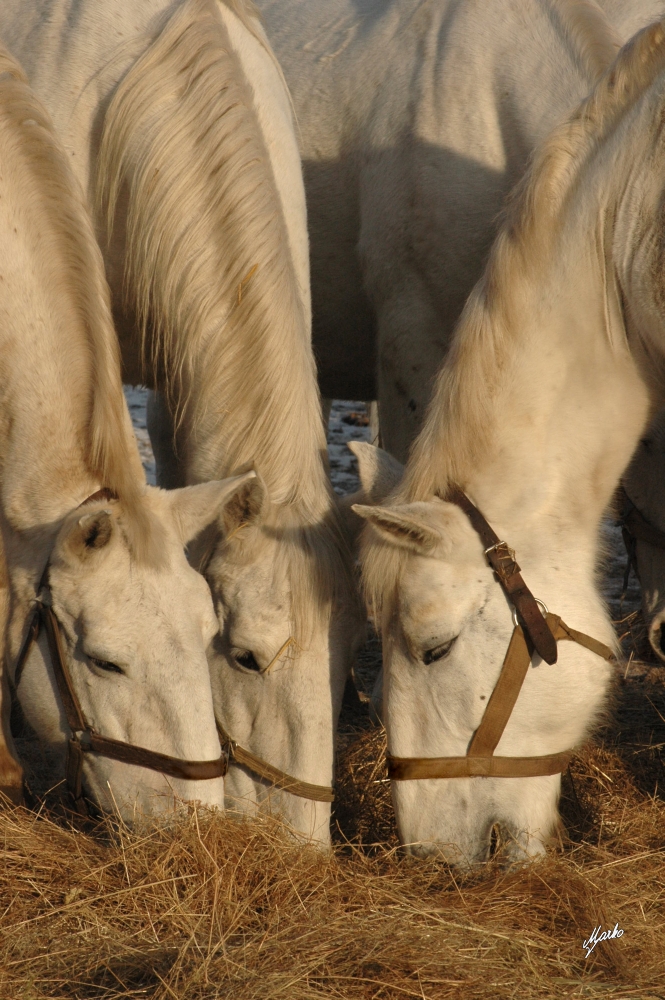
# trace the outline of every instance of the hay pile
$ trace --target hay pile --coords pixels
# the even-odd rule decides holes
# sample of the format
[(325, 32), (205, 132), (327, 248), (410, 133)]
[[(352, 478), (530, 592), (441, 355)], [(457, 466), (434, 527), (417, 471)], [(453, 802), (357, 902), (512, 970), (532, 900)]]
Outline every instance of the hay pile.
[[(108, 826), (89, 833), (64, 828), (21, 809), (5, 810), (0, 818), (2, 835), (0, 996), (17, 1000), (130, 997), (252, 1000), (334, 998), (519, 998), (578, 996), (615, 997), (663, 997), (665, 988), (665, 859), (660, 849), (665, 811), (656, 799), (648, 809), (626, 807), (621, 834), (573, 845), (528, 870), (455, 879), (443, 866), (341, 849), (329, 858), (293, 844), (270, 822), (243, 824), (194, 812), (174, 829), (133, 834)], [(625, 936), (598, 946), (588, 961), (580, 945), (598, 922), (611, 927), (618, 920)]]
[[(590, 997), (662, 1000), (665, 995), (665, 777), (661, 760), (665, 743), (665, 668), (633, 662), (619, 677), (615, 717), (593, 748), (578, 756), (564, 780), (562, 832), (543, 863), (503, 873), (495, 862), (472, 875), (454, 875), (444, 865), (400, 857), (383, 761), (385, 734), (370, 726), (365, 705), (347, 702), (340, 739), (333, 852), (329, 857), (296, 843), (273, 821), (239, 822), (193, 809), (172, 827), (132, 832), (108, 820), (93, 828), (49, 814), (6, 806), (0, 813), (0, 999), (5, 1000), (148, 998), (155, 1000), (356, 1000), (416, 1000)], [(606, 929), (618, 922), (624, 937), (598, 945), (588, 960), (581, 945), (599, 923)]]

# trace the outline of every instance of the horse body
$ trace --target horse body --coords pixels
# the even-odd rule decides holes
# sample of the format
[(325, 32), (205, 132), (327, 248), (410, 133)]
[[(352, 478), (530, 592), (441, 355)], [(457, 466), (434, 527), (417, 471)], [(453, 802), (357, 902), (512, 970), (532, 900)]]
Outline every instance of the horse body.
[[(162, 1), (114, 5), (78, 4), (74, 18), (69, 3), (3, 6), (0, 28), (52, 113), (96, 213), (127, 377), (160, 389), (151, 402), (150, 421), (160, 483), (173, 487), (256, 468), (259, 475), (191, 551), (211, 585), (221, 631), (209, 654), (218, 721), (237, 742), (298, 779), (329, 785), (332, 777), (333, 733), (351, 653), (360, 629), (349, 558), (325, 464), (325, 443), (310, 340), (310, 306), (304, 193), (288, 95), (278, 67), (258, 23), (242, 4), (192, 0), (173, 5)], [(330, 806), (280, 791), (235, 765), (226, 780), (227, 797), (242, 809), (275, 808), (297, 829), (326, 842)], [(265, 670), (290, 638), (287, 652)]]
[[(391, 753), (399, 757), (464, 755), (496, 682), (512, 631), (509, 606), (484, 559), (482, 543), (459, 508), (443, 500), (451, 483), (459, 483), (513, 549), (531, 592), (574, 628), (611, 645), (614, 633), (594, 580), (601, 517), (652, 410), (663, 402), (663, 327), (660, 235), (662, 194), (662, 109), (665, 96), (665, 32), (659, 23), (634, 39), (582, 107), (539, 148), (492, 250), (486, 272), (467, 302), (402, 484), (385, 506), (354, 508), (372, 524), (365, 541), (364, 572), (369, 595), (382, 620), (385, 659), (384, 706)], [(402, 839), (416, 853), (442, 852), (455, 862), (485, 859), (494, 823), (504, 831), (511, 859), (540, 854), (556, 822), (559, 776), (533, 778), (471, 778), (393, 782), (393, 795)], [(559, 752), (580, 743), (603, 709), (610, 673), (602, 658), (572, 643), (561, 643), (556, 665), (548, 666), (536, 654), (496, 752), (505, 757)]]
[[(212, 520), (225, 497), (244, 484), (244, 480), (183, 490), (170, 495), (146, 486), (122, 391), (117, 348), (101, 258), (81, 195), (47, 115), (31, 93), (17, 64), (2, 50), (0, 90), (0, 257), (1, 373), (0, 520), (6, 574), (4, 648), (8, 681), (16, 687), (23, 715), (56, 761), (52, 779), (60, 781), (70, 731), (44, 633), (31, 647), (19, 679), (15, 667), (37, 599), (49, 604), (56, 616), (67, 671), (87, 722), (101, 735), (186, 760), (217, 760), (220, 755), (205, 651), (217, 625), (205, 581), (187, 565), (182, 546)], [(83, 769), (84, 786), (91, 799), (131, 820), (137, 810), (160, 813), (180, 797), (223, 807), (223, 779), (168, 781), (163, 774), (87, 752)], [(96, 498), (80, 506), (104, 485), (121, 499)]]
[(454, 325), (489, 253), (504, 198), (522, 175), (532, 150), (554, 125), (584, 97), (624, 40), (659, 14), (663, 3), (601, 3), (607, 19), (596, 4), (526, 0), (511, 3), (407, 0), (260, 0), (259, 7), (293, 96), (300, 129), (310, 229), (315, 348), (324, 396), (378, 399), (383, 443), (402, 462), (423, 418), (435, 374), (447, 350)]

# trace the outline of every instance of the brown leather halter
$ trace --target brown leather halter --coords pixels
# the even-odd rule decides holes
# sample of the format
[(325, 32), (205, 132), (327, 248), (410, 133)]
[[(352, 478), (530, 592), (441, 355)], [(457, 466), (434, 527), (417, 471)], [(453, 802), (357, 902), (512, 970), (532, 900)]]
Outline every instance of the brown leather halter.
[(572, 755), (572, 750), (546, 755), (527, 757), (496, 757), (494, 753), (511, 715), (535, 650), (550, 665), (557, 660), (557, 640), (572, 640), (608, 660), (613, 659), (613, 653), (606, 645), (564, 624), (560, 617), (550, 613), (533, 596), (522, 578), (512, 550), (500, 540), (479, 510), (458, 487), (453, 487), (444, 499), (460, 507), (469, 518), (485, 547), (485, 554), (514, 609), (513, 616), (515, 626), (498, 680), (490, 698), (480, 724), (471, 741), (466, 756), (457, 757), (423, 758), (402, 758), (388, 755), (388, 773), (391, 780), (404, 780), (487, 776), (498, 777), (528, 777), (554, 775), (566, 769)]
[[(124, 763), (142, 767), (174, 777), (192, 781), (212, 779), (226, 775), (229, 761), (224, 753), (214, 760), (196, 761), (177, 758), (98, 734), (87, 721), (73, 686), (61, 638), (60, 625), (52, 607), (38, 596), (27, 633), (19, 654), (11, 688), (15, 698), (26, 659), (43, 626), (46, 633), (53, 671), (71, 735), (67, 745), (66, 772), (67, 788), (77, 811), (85, 815), (89, 811), (82, 790), (82, 770), (85, 753), (94, 753)], [(80, 506), (99, 500), (118, 499), (110, 490), (102, 489), (91, 495)], [(48, 561), (38, 588), (38, 595), (48, 586)]]
[(335, 798), (332, 788), (328, 786), (322, 786), (302, 781), (275, 767), (235, 742), (226, 732), (218, 721), (217, 726), (222, 747), (229, 760), (241, 766), (254, 775), (296, 796), (314, 801), (325, 802), (333, 802)]

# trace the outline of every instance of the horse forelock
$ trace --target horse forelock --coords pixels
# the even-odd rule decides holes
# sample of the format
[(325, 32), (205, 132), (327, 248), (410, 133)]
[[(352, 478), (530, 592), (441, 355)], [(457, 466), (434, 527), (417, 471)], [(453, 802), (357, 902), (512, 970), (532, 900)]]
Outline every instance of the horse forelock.
[(590, 95), (536, 150), (530, 167), (511, 195), (483, 277), (472, 291), (455, 330), (449, 354), (440, 371), (423, 429), (415, 441), (398, 498), (403, 501), (425, 500), (436, 494), (443, 495), (452, 482), (464, 484), (490, 447), (507, 366), (523, 334), (521, 325), (510, 321), (524, 276), (535, 275), (550, 255), (553, 236), (565, 221), (565, 208), (582, 175), (582, 170), (665, 67), (665, 27), (661, 21), (638, 33), (623, 49)]
[(24, 74), (12, 57), (0, 45), (0, 117), (2, 129), (12, 142), (12, 156), (20, 160), (25, 194), (32, 212), (41, 213), (43, 231), (48, 233), (48, 267), (50, 292), (68, 300), (67, 315), (74, 316), (74, 327), (63, 323), (63, 336), (69, 336), (70, 347), (84, 351), (89, 375), (85, 392), (67, 400), (69, 405), (84, 405), (87, 409), (88, 440), (84, 445), (85, 459), (92, 477), (123, 499), (127, 516), (127, 530), (132, 549), (140, 559), (154, 560), (159, 548), (152, 545), (151, 521), (143, 507), (142, 496), (145, 480), (123, 397), (118, 344), (111, 316), (109, 295), (101, 256), (82, 194), (47, 112), (29, 87)]
[(335, 505), (331, 504), (328, 513), (312, 522), (297, 505), (272, 505), (265, 521), (259, 527), (232, 532), (222, 546), (221, 553), (226, 567), (236, 561), (243, 566), (252, 561), (262, 562), (271, 558), (275, 579), (287, 581), (290, 600), (293, 636), (300, 649), (306, 649), (315, 629), (328, 628), (332, 615), (339, 613), (359, 614), (357, 591), (354, 578), (353, 559), (350, 543)]
[(105, 116), (96, 190), (111, 232), (122, 192), (127, 194), (125, 291), (129, 309), (139, 318), (145, 358), (166, 375), (162, 387), (181, 426), (200, 442), (195, 479), (220, 478), (249, 463), (261, 473), (274, 503), (302, 503), (313, 511), (326, 508), (325, 441), (310, 341), (310, 318), (299, 288), (286, 225), (268, 151), (257, 119), (252, 92), (214, 0), (186, 0), (121, 82)]

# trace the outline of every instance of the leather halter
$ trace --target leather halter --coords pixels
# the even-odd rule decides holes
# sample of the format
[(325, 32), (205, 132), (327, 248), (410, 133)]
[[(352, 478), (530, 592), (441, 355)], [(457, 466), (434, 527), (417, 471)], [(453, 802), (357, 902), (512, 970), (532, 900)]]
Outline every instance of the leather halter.
[(254, 775), (296, 796), (319, 802), (333, 802), (335, 798), (332, 788), (328, 786), (322, 786), (302, 781), (275, 767), (235, 742), (226, 732), (218, 721), (217, 726), (222, 747), (229, 761), (241, 766)]
[(494, 753), (514, 708), (534, 652), (538, 652), (545, 661), (553, 665), (557, 658), (556, 641), (571, 640), (608, 660), (613, 659), (613, 652), (606, 645), (564, 624), (560, 617), (548, 612), (543, 616), (536, 600), (522, 579), (513, 551), (500, 540), (479, 510), (458, 487), (453, 487), (445, 497), (446, 501), (456, 504), (466, 513), (485, 546), (485, 554), (508, 598), (515, 608), (514, 619), (516, 623), (497, 683), (490, 697), (480, 724), (471, 741), (466, 756), (431, 758), (402, 758), (388, 755), (388, 773), (392, 780), (490, 776), (495, 777), (530, 777), (552, 775), (562, 772), (568, 765), (573, 751), (530, 757), (496, 757)]
[[(187, 780), (207, 780), (224, 776), (229, 764), (225, 754), (214, 760), (196, 761), (177, 758), (98, 734), (87, 721), (74, 688), (61, 638), (61, 626), (51, 606), (38, 596), (28, 630), (19, 654), (11, 688), (15, 698), (26, 659), (43, 626), (46, 633), (53, 671), (71, 735), (67, 745), (66, 772), (67, 789), (78, 812), (86, 815), (88, 811), (82, 788), (82, 770), (85, 753), (95, 753), (110, 759), (156, 771), (170, 776)], [(98, 500), (118, 499), (110, 490), (104, 489), (95, 492), (79, 506), (83, 506)], [(48, 585), (49, 559), (39, 584), (38, 595)]]

